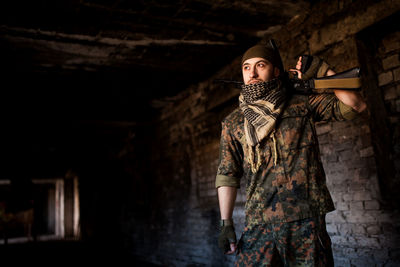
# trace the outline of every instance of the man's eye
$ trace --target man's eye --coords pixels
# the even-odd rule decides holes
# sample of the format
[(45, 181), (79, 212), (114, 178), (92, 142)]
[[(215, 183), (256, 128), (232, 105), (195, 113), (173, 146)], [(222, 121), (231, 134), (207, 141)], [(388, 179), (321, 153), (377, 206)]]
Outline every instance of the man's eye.
[(243, 70), (249, 70), (251, 68), (249, 66), (245, 66), (244, 65)]
[(260, 68), (266, 67), (265, 66), (265, 64), (261, 63), (260, 62), (257, 66)]

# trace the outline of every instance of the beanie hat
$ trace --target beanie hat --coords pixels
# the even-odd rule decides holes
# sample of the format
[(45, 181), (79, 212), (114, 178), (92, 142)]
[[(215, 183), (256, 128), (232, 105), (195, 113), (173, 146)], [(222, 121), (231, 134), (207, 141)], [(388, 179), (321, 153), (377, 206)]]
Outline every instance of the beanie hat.
[(249, 59), (252, 58), (258, 57), (263, 58), (267, 60), (274, 66), (278, 66), (278, 57), (276, 53), (273, 48), (265, 45), (255, 45), (247, 50), (244, 54), (242, 58), (241, 64), (243, 65), (244, 62)]

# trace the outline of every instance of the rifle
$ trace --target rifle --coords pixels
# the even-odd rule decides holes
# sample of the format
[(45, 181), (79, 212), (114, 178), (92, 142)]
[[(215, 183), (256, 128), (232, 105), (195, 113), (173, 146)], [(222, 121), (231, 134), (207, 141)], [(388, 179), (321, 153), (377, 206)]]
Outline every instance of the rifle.
[[(336, 89), (353, 91), (357, 91), (361, 90), (361, 77), (360, 68), (356, 67), (336, 74), (335, 75), (318, 78), (314, 78), (307, 80), (298, 79), (296, 75), (295, 78), (289, 78), (289, 73), (284, 70), (283, 63), (278, 49), (273, 39), (270, 39), (269, 43), (276, 53), (278, 60), (277, 66), (280, 71), (280, 75), (285, 87), (292, 90), (296, 94), (326, 93), (326, 89)], [(308, 55), (303, 55), (301, 59), (302, 65), (301, 72), (305, 73), (310, 66), (313, 58)], [(217, 79), (213, 82), (222, 83), (230, 83), (239, 88), (244, 84), (241, 82), (225, 79)]]

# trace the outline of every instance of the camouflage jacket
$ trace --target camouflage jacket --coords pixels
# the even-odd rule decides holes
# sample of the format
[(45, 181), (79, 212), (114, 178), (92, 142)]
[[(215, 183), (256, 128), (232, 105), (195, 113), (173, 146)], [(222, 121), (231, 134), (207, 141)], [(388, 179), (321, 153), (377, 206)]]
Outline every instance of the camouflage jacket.
[(265, 223), (288, 222), (325, 214), (330, 211), (334, 210), (334, 205), (326, 185), (325, 175), (321, 161), (316, 131), (314, 124), (319, 121), (328, 121), (352, 119), (357, 113), (341, 102), (332, 94), (319, 94), (309, 96), (295, 95), (289, 100), (281, 118), (277, 123), (274, 135), (262, 140), (259, 153), (262, 163), (257, 172), (252, 173), (247, 157), (246, 140), (244, 134), (244, 115), (239, 108), (235, 110), (223, 120), (220, 147), (220, 160), (216, 180), (216, 187), (223, 186), (230, 186), (239, 187), (241, 177), (245, 178), (247, 199), (245, 207), (246, 213), (246, 225), (250, 227), (259, 224)]

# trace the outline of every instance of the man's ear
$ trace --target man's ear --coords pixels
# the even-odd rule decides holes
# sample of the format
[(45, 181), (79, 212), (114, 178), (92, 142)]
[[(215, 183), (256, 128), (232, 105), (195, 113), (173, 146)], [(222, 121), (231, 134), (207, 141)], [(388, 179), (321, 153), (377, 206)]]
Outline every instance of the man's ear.
[(279, 68), (275, 67), (274, 68), (274, 76), (275, 78), (279, 76), (280, 75), (280, 71)]

